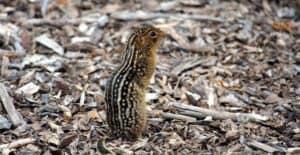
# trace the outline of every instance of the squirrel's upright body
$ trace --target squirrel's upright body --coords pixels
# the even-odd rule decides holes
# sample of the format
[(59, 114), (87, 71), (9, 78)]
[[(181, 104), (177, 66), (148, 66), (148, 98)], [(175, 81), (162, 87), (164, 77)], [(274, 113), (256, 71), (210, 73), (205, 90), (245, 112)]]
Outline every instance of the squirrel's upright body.
[(164, 38), (164, 34), (161, 30), (149, 25), (144, 25), (139, 28), (136, 28), (129, 38), (126, 47), (123, 52), (121, 64), (113, 73), (106, 86), (105, 97), (107, 121), (112, 135), (118, 137), (123, 137), (129, 139), (135, 139), (141, 136), (142, 132), (145, 128), (147, 119), (146, 112), (145, 94), (149, 81), (155, 70), (156, 62), (156, 51), (162, 38)]

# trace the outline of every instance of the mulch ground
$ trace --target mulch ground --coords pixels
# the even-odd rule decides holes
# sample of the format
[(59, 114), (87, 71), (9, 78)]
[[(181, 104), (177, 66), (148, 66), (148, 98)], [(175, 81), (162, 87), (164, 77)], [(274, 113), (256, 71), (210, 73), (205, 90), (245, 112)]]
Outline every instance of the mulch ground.
[(270, 153), (285, 154), (300, 154), (300, 5), (300, 1), (242, 0), (225, 1), (221, 0), (204, 1), (192, 0), (157, 1), (128, 1), (118, 0), (114, 1), (78, 0), (16, 0), (14, 1), (0, 1), (0, 134), (0, 151), (2, 155), (61, 154), (71, 155), (80, 154), (97, 154), (99, 150), (98, 140), (108, 136), (108, 128), (105, 120), (104, 95), (106, 81), (120, 62), (120, 56), (133, 26), (137, 26), (143, 23), (152, 24), (166, 32), (167, 36), (158, 51), (158, 63), (147, 94), (148, 128), (142, 137), (137, 142), (129, 142), (118, 139), (105, 142), (108, 149), (117, 154), (266, 154)]

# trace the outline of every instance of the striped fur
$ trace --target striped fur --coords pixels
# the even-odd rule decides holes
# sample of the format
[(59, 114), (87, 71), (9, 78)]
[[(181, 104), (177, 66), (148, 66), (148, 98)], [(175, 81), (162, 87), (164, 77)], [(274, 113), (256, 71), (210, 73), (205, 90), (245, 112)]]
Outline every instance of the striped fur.
[[(157, 29), (148, 25), (144, 25), (132, 33), (128, 40), (127, 46), (123, 52), (121, 64), (113, 74), (107, 83), (106, 87), (105, 96), (107, 119), (108, 124), (112, 135), (118, 137), (132, 138), (136, 138), (140, 136), (146, 124), (146, 117), (144, 97), (145, 90), (150, 78), (153, 73), (155, 68), (153, 63), (147, 63), (154, 59), (156, 52), (149, 52), (152, 42), (142, 42), (146, 40), (142, 37), (147, 35), (150, 31), (162, 32)], [(152, 43), (156, 43), (156, 41)]]

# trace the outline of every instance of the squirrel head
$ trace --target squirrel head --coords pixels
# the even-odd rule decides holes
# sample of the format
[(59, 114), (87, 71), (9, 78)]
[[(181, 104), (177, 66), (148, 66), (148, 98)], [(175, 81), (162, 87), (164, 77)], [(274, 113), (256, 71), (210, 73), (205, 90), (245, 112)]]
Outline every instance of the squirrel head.
[[(156, 49), (160, 43), (163, 38), (165, 37), (165, 33), (159, 29), (151, 25), (145, 24), (144, 24), (139, 27), (134, 27), (133, 30), (133, 35), (131, 36), (137, 36), (132, 38), (138, 49)], [(130, 39), (129, 40), (130, 42)]]

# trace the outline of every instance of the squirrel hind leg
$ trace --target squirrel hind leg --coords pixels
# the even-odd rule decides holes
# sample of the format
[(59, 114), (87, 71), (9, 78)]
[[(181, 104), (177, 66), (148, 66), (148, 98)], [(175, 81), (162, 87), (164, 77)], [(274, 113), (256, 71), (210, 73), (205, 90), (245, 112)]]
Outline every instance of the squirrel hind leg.
[(128, 132), (124, 137), (124, 139), (128, 140), (129, 141), (135, 141), (142, 136), (142, 132), (138, 131), (140, 132), (135, 132), (132, 130)]
[(143, 122), (140, 122), (134, 126), (130, 127), (132, 128), (124, 132), (122, 137), (127, 140), (130, 141), (135, 141), (142, 136), (145, 126), (145, 125), (144, 121), (142, 125), (141, 123)]
[(129, 136), (130, 134), (132, 138), (136, 140), (136, 139), (140, 138), (145, 130), (146, 126), (146, 118), (142, 117), (143, 118), (140, 118), (138, 123), (136, 124), (134, 128), (131, 128), (133, 129), (129, 131)]

